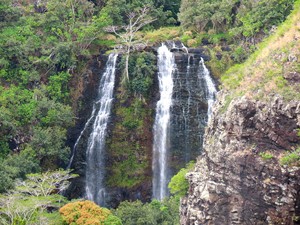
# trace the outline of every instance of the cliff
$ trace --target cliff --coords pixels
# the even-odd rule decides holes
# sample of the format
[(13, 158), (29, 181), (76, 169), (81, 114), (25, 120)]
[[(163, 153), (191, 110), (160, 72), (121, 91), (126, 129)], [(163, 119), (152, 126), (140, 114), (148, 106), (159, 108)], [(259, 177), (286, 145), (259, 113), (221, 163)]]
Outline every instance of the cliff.
[[(186, 175), (190, 185), (187, 196), (181, 200), (181, 224), (223, 224), (300, 224), (300, 186), (299, 149), (300, 139), (297, 134), (300, 127), (299, 69), (300, 11), (298, 6), (286, 23), (279, 27), (277, 33), (260, 46), (260, 50), (243, 65), (238, 65), (223, 76), (223, 89), (218, 95), (214, 108), (213, 115), (206, 129), (203, 153), (198, 159), (194, 171)], [(289, 151), (294, 152), (294, 158), (288, 163), (283, 160), (292, 155)]]
[[(295, 101), (286, 104), (279, 98), (275, 98), (271, 103), (264, 103), (243, 98), (237, 99), (231, 103), (226, 113), (219, 116), (224, 103), (220, 94), (212, 119), (207, 127), (204, 153), (199, 158), (194, 172), (188, 174), (188, 179), (190, 183), (189, 196), (182, 200), (181, 224), (293, 224), (293, 219), (300, 215), (298, 207), (300, 199), (299, 193), (300, 189), (300, 171), (298, 167), (281, 166), (277, 158), (288, 149), (293, 149), (299, 141), (296, 130), (300, 125), (300, 103)], [(271, 153), (273, 158), (264, 159), (260, 153), (267, 151)]]

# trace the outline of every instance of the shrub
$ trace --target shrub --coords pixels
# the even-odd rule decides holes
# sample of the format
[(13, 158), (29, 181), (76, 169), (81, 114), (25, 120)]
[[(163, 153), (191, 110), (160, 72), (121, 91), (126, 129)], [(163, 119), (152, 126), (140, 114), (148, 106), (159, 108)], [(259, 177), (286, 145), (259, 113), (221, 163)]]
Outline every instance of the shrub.
[(247, 57), (248, 56), (247, 53), (243, 47), (240, 46), (236, 48), (233, 53), (232, 56), (235, 62), (240, 63), (244, 61)]
[(115, 210), (115, 214), (121, 219), (124, 225), (155, 225), (159, 224), (168, 225), (179, 225), (179, 199), (173, 197), (169, 199), (165, 199), (161, 202), (157, 200), (152, 200), (152, 202), (143, 204), (141, 201), (130, 202), (126, 201), (120, 203), (119, 207)]
[(187, 40), (187, 46), (190, 47), (195, 47), (199, 44), (198, 43), (196, 39), (191, 39)]
[(271, 153), (265, 152), (260, 152), (259, 154), (262, 158), (264, 160), (268, 160), (274, 157), (273, 156)]
[(172, 40), (178, 37), (179, 37), (180, 33), (179, 29), (176, 27), (164, 27), (157, 30), (151, 31), (146, 33), (144, 37), (144, 40), (151, 43), (158, 43), (169, 40)]
[(194, 166), (195, 163), (193, 161), (189, 163), (188, 164), (185, 168), (182, 168), (177, 174), (172, 177), (170, 182), (168, 186), (170, 190), (171, 194), (173, 194), (176, 196), (181, 197), (185, 196), (188, 190), (189, 185), (187, 179), (186, 181), (185, 175), (190, 171), (191, 171)]
[(95, 204), (94, 202), (90, 201), (76, 201), (78, 202), (69, 203), (62, 207), (59, 211), (62, 216), (64, 221), (66, 224), (79, 225), (110, 225), (108, 224), (120, 225), (122, 224), (118, 218), (111, 215), (111, 211), (105, 208), (102, 208)]
[(280, 159), (280, 163), (283, 165), (294, 166), (300, 166), (300, 148), (298, 148), (298, 149), (292, 152), (290, 152), (286, 154)]

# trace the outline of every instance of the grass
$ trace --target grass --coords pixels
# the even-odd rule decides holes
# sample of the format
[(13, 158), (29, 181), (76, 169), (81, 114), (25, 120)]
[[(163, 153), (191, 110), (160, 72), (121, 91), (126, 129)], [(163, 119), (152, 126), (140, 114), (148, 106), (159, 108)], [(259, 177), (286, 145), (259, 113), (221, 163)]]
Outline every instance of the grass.
[[(283, 24), (279, 26), (276, 33), (260, 43), (257, 51), (249, 57), (245, 63), (236, 65), (229, 69), (221, 78), (223, 84), (222, 88), (228, 90), (234, 98), (242, 89), (248, 97), (249, 96), (255, 99), (260, 98), (262, 92), (266, 101), (271, 96), (275, 94), (280, 94), (285, 100), (300, 99), (299, 89), (300, 91), (299, 83), (289, 83), (284, 77), (285, 74), (291, 72), (300, 72), (299, 66), (300, 50), (300, 1), (298, 0), (295, 5), (295, 9)], [(288, 55), (293, 55), (299, 59), (296, 61), (288, 61)]]
[(144, 33), (140, 33), (141, 38), (146, 42), (147, 42), (150, 44), (155, 44), (163, 42), (169, 40), (179, 40), (181, 35), (182, 35), (182, 32), (180, 27), (162, 27), (162, 28), (152, 31), (148, 31)]
[(290, 152), (286, 153), (280, 160), (280, 164), (282, 165), (293, 166), (300, 166), (300, 148), (297, 149), (297, 150)]
[[(300, 33), (300, 0), (295, 5), (295, 9), (284, 23), (280, 26), (278, 28), (276, 33), (268, 38), (260, 44), (257, 51), (249, 57), (249, 58), (245, 63), (236, 65), (229, 69), (221, 78), (224, 89), (229, 90), (233, 96), (242, 91), (254, 98), (260, 98), (263, 92), (266, 99), (277, 93), (283, 96), (286, 100), (295, 99), (300, 99), (299, 88), (299, 84), (294, 84), (290, 83), (284, 78), (284, 74), (288, 72), (300, 72), (299, 66), (300, 50)], [(291, 54), (299, 59), (293, 62), (288, 62), (288, 55)]]
[(273, 155), (271, 153), (267, 152), (261, 152), (260, 151), (259, 156), (263, 157), (261, 158), (266, 161), (273, 158)]

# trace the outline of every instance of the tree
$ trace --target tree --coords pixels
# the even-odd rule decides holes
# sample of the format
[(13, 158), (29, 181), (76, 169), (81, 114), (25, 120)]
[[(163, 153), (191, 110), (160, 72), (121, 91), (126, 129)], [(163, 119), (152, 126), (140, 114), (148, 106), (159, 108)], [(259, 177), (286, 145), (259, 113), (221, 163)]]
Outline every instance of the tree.
[[(141, 42), (140, 40), (136, 40), (136, 35), (139, 30), (146, 25), (151, 23), (157, 19), (152, 18), (149, 13), (152, 9), (147, 6), (144, 7), (134, 12), (131, 12), (127, 14), (128, 24), (123, 26), (111, 26), (106, 28), (107, 31), (112, 32), (120, 38), (120, 41), (124, 48), (125, 57), (125, 67), (124, 72), (125, 76), (124, 76), (127, 81), (129, 81), (129, 73), (128, 69), (129, 65), (129, 58), (130, 52), (136, 49)], [(123, 33), (119, 32), (120, 30), (124, 30), (125, 32)]]
[[(42, 205), (46, 202), (40, 201), (30, 201), (31, 206), (24, 204), (24, 200), (22, 196), (18, 195), (8, 195), (10, 196), (0, 198), (0, 207), (1, 211), (0, 216), (0, 223), (4, 225), (9, 225), (20, 224), (25, 225), (34, 222), (34, 220), (39, 219), (40, 221), (39, 225), (45, 224), (49, 224), (41, 218), (38, 218), (37, 214), (39, 211), (43, 211), (45, 209), (45, 205)], [(33, 223), (36, 224), (38, 223)]]
[(64, 221), (66, 224), (79, 225), (93, 224), (94, 225), (122, 225), (120, 219), (112, 215), (111, 211), (105, 208), (102, 208), (95, 204), (94, 202), (90, 201), (77, 201), (75, 202), (69, 203), (63, 206), (59, 211), (62, 216)]
[(152, 202), (143, 204), (141, 201), (128, 202), (128, 201), (121, 202), (117, 209), (114, 211), (115, 215), (119, 217), (122, 221), (123, 225), (162, 225), (160, 224), (167, 225), (179, 225), (179, 198), (173, 198), (165, 199), (161, 202), (157, 200), (153, 200)]
[(26, 175), (27, 179), (23, 181), (17, 181), (16, 190), (16, 192), (30, 194), (28, 195), (35, 196), (48, 196), (54, 193), (58, 194), (65, 190), (69, 185), (69, 180), (78, 176), (74, 174), (70, 174), (70, 170), (56, 170), (58, 171), (47, 172), (39, 174), (40, 173), (34, 174), (30, 174)]
[(198, 31), (203, 31), (206, 27), (213, 13), (211, 2), (210, 0), (183, 0), (181, 3), (179, 16), (179, 20), (181, 23), (183, 27), (188, 28), (196, 29)]
[(24, 181), (18, 181), (16, 185), (16, 189), (5, 195), (0, 196), (0, 223), (5, 225), (8, 224), (14, 224), (23, 225), (30, 224), (35, 225), (50, 224), (47, 218), (44, 217), (47, 215), (47, 209), (54, 211), (67, 202), (65, 198), (58, 194), (67, 188), (69, 184), (69, 180), (77, 176), (69, 173), (70, 171), (61, 171), (56, 171), (39, 174), (29, 174)]

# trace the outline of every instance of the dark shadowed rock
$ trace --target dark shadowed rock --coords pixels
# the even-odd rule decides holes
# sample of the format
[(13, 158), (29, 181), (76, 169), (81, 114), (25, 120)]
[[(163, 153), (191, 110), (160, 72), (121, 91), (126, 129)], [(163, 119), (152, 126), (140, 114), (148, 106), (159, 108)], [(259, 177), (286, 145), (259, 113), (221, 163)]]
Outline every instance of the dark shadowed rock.
[(228, 51), (226, 52), (231, 51), (233, 50), (228, 46), (222, 46), (221, 49), (223, 51)]

